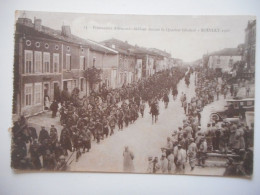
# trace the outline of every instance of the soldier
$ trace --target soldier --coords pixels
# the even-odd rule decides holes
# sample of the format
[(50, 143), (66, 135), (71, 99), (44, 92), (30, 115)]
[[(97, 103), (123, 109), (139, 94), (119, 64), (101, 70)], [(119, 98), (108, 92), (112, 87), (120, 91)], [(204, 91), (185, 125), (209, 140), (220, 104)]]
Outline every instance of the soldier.
[(42, 125), (41, 130), (39, 134), (38, 142), (40, 143), (44, 143), (42, 142), (46, 139), (49, 139), (49, 134), (47, 130), (46, 130), (44, 126), (43, 127)]
[(55, 168), (56, 171), (65, 171), (67, 168), (67, 164), (65, 160), (65, 158), (62, 154), (59, 158), (59, 160)]
[(165, 106), (166, 109), (168, 107), (169, 99), (168, 95), (169, 94), (165, 93), (163, 99)]
[(110, 115), (109, 125), (110, 127), (110, 137), (113, 133), (114, 135), (114, 131), (116, 123), (116, 118), (112, 115)]
[(55, 99), (51, 105), (50, 104), (50, 109), (52, 112), (52, 118), (55, 118), (58, 110), (58, 104), (56, 100)]
[(187, 153), (189, 158), (189, 162), (191, 169), (191, 171), (194, 169), (196, 160), (197, 152), (197, 145), (195, 143), (193, 138), (188, 139), (190, 140), (190, 145), (189, 145)]
[(51, 149), (52, 151), (55, 147), (57, 141), (58, 143), (58, 139), (57, 130), (54, 126), (55, 125), (51, 125), (50, 134), (50, 141)]
[(103, 138), (105, 134), (106, 137), (108, 137), (109, 131), (109, 126), (108, 121), (106, 117), (107, 116), (103, 116), (103, 122), (102, 120), (103, 130)]
[(165, 153), (163, 153), (161, 159), (160, 158), (161, 163), (160, 161), (161, 172), (165, 174), (168, 173), (168, 160)]
[(148, 158), (148, 162), (147, 173), (153, 173), (153, 159), (150, 155)]
[(198, 159), (199, 166), (200, 164), (203, 168), (204, 167), (207, 153), (207, 143), (204, 137), (202, 137), (199, 144)]
[(55, 155), (53, 152), (52, 154), (50, 150), (47, 150), (45, 155), (43, 157), (43, 168), (47, 170), (54, 170), (54, 169), (56, 165)]
[(184, 163), (186, 162), (186, 151), (183, 149), (181, 143), (180, 145), (179, 143), (178, 148), (175, 152), (176, 152), (175, 157), (176, 155), (176, 173), (183, 174), (184, 172), (185, 167)]
[(140, 112), (142, 116), (143, 119), (145, 107), (145, 103), (143, 99), (142, 102), (142, 104), (140, 106)]
[(124, 114), (124, 112), (123, 112), (121, 107), (118, 111), (118, 124), (119, 130), (122, 130), (123, 128)]
[(30, 144), (29, 152), (31, 156), (31, 157), (33, 168), (38, 170), (42, 168), (41, 162), (39, 156), (40, 158), (40, 146), (35, 139), (31, 145)]
[(96, 134), (97, 143), (100, 143), (100, 138), (102, 137), (103, 139), (103, 128), (102, 124), (99, 119), (98, 117), (96, 120), (95, 130)]

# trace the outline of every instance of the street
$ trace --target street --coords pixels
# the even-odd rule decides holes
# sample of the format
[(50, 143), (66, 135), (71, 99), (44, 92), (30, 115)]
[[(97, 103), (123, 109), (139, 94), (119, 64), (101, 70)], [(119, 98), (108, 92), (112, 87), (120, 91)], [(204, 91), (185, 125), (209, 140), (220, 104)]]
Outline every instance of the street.
[[(121, 131), (116, 131), (114, 135), (104, 140), (102, 140), (100, 144), (93, 143), (90, 152), (82, 154), (78, 162), (75, 161), (75, 153), (71, 159), (74, 159), (71, 163), (69, 169), (71, 171), (79, 171), (104, 172), (122, 172), (123, 168), (123, 151), (125, 146), (129, 146), (129, 149), (134, 153), (134, 165), (136, 173), (145, 173), (148, 165), (148, 156), (158, 156), (160, 159), (161, 151), (161, 147), (165, 146), (167, 137), (170, 136), (173, 131), (182, 125), (182, 121), (185, 117), (183, 108), (181, 107), (180, 96), (182, 92), (186, 93), (188, 100), (195, 95), (194, 75), (191, 76), (191, 83), (188, 89), (183, 79), (178, 85), (179, 94), (176, 101), (174, 102), (171, 95), (169, 105), (167, 109), (164, 108), (163, 102), (160, 102), (160, 111), (159, 120), (156, 124), (152, 124), (151, 116), (149, 113), (148, 104), (146, 107), (144, 118), (139, 118), (137, 121)], [(225, 169), (221, 168), (205, 167), (206, 168), (197, 167), (191, 172), (187, 162), (185, 174), (214, 175), (222, 175)], [(206, 112), (202, 116), (202, 120), (207, 120), (208, 116)]]

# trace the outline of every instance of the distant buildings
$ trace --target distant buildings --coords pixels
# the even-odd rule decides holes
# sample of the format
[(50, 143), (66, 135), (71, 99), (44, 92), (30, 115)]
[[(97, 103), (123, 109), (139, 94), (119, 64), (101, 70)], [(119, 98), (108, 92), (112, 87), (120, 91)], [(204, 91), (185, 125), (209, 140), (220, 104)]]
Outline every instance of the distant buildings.
[(234, 63), (235, 63), (242, 60), (242, 51), (238, 48), (225, 48), (225, 49), (215, 52), (208, 54), (208, 67), (211, 68), (218, 70), (222, 72), (228, 72), (232, 70)]
[(256, 33), (256, 20), (251, 20), (253, 21), (248, 21), (248, 24), (245, 30), (245, 43), (241, 44), (238, 45), (237, 48), (226, 48), (219, 51), (213, 52), (208, 54), (204, 54), (202, 58), (202, 64), (204, 68), (212, 68), (222, 72), (228, 72), (232, 71), (235, 72), (239, 71), (240, 73), (239, 75), (243, 77), (244, 78), (251, 78), (255, 71), (255, 55)]
[(79, 88), (80, 96), (89, 95), (91, 86), (85, 73), (89, 68), (102, 69), (101, 82), (93, 87), (92, 90), (99, 90), (99, 86), (102, 85), (112, 89), (135, 82), (141, 79), (148, 77), (161, 70), (168, 69), (176, 65), (180, 65), (180, 60), (172, 58), (170, 54), (164, 51), (155, 48), (151, 49), (131, 45), (126, 42), (115, 39), (106, 40), (100, 43), (87, 39), (83, 39), (72, 34), (70, 27), (63, 25), (61, 30), (55, 30), (43, 25), (41, 19), (34, 18), (34, 21), (27, 18), (18, 18), (16, 23), (15, 42), (14, 73), (14, 83), (13, 114), (29, 116), (40, 112), (44, 110), (46, 97), (51, 102), (58, 99), (61, 92), (65, 92), (70, 95), (74, 89)]

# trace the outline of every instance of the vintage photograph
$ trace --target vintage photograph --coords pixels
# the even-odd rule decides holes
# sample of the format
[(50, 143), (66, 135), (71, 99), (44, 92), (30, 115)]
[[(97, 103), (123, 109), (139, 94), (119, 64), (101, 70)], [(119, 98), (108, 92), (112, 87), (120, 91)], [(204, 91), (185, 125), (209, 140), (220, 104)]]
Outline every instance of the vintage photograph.
[(206, 16), (142, 15), (113, 15), (23, 11), (15, 11), (13, 82), (13, 125), (11, 129), (11, 166), (15, 172), (66, 171), (112, 173), (133, 173), (156, 174), (221, 176), (251, 178), (253, 174), (254, 142), (255, 57), (256, 39), (256, 16)]

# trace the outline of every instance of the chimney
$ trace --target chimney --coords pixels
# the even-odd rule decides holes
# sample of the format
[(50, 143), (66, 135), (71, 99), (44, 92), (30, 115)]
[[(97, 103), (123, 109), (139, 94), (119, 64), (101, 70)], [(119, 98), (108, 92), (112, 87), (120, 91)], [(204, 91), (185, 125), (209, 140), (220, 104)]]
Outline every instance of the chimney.
[(34, 26), (31, 19), (27, 18), (18, 18), (17, 23), (32, 27)]
[(66, 37), (70, 37), (71, 35), (71, 31), (70, 26), (66, 26), (64, 25), (63, 24), (62, 29), (61, 35)]
[(41, 31), (42, 29), (42, 24), (41, 26), (42, 20), (40, 19), (36, 19), (38, 18), (34, 17), (34, 26), (35, 30)]

